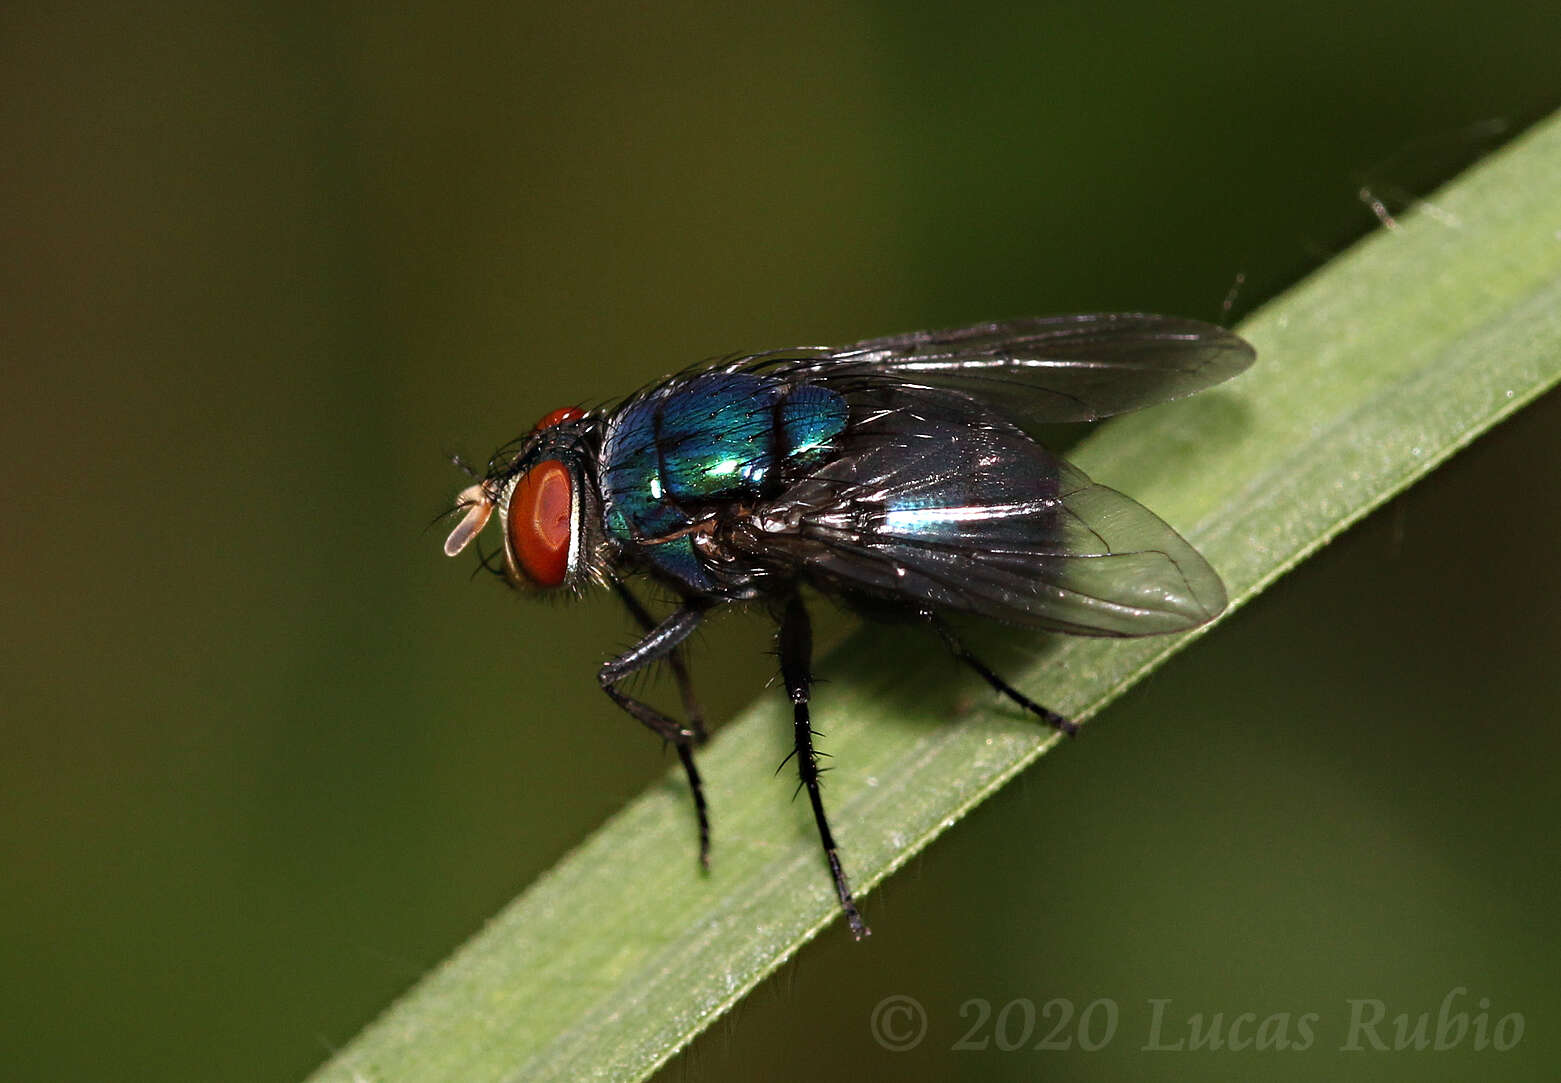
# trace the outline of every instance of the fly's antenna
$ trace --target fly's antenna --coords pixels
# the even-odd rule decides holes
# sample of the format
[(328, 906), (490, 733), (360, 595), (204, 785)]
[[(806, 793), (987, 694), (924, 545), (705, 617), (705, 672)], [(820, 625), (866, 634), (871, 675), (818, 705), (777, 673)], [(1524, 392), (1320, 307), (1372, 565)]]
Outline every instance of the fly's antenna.
[(439, 513), (431, 519), (425, 528), (425, 532), (431, 530), (435, 527), (440, 525), (453, 516), (464, 513), (466, 509), (463, 505), (457, 504)]
[(447, 556), (454, 557), (464, 550), (486, 525), (496, 505), (496, 501), (486, 482), (477, 482), (462, 491), (458, 496), (454, 511), (464, 511), (465, 515), (448, 536), (443, 550)]

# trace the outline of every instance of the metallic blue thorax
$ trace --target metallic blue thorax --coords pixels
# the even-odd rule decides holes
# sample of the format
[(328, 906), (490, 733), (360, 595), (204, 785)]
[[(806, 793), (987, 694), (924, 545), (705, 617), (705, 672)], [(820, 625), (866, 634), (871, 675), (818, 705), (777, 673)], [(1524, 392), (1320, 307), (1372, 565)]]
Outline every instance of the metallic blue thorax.
[(847, 406), (839, 394), (825, 388), (739, 372), (712, 372), (668, 384), (627, 407), (609, 423), (601, 455), (605, 522), (609, 536), (697, 590), (713, 590), (717, 585), (696, 553), (689, 528), (723, 502), (753, 501), (778, 494), (784, 485), (827, 459), (831, 442), (847, 425)]

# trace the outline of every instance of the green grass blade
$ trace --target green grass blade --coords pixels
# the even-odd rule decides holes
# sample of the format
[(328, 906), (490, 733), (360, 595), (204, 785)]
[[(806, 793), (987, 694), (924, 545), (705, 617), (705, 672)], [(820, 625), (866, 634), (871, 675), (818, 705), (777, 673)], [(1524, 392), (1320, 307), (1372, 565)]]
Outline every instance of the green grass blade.
[[(1434, 213), (1409, 214), (1394, 232), (1380, 231), (1251, 319), (1243, 329), (1260, 351), (1256, 367), (1229, 387), (1104, 425), (1070, 456), (1098, 480), (1132, 494), (1180, 529), (1224, 575), (1235, 608), (1329, 539), (1557, 381), (1561, 369), (1561, 121), (1553, 118), (1434, 197)], [(703, 757), (715, 826), (714, 870), (698, 874), (686, 791), (675, 774), (636, 800), (542, 878), (316, 1074), (318, 1080), (434, 1081), (637, 1079), (649, 1074), (838, 914), (806, 807), (773, 772), (789, 748), (789, 711), (774, 691), (725, 730)], [(826, 792), (846, 863), (861, 891), (881, 880), (1057, 741), (990, 697), (978, 696), (981, 709), (955, 717), (956, 696), (971, 694), (933, 642), (867, 627), (818, 666), (823, 677), (816, 712), (834, 768)], [(1062, 711), (1087, 718), (1192, 639), (1186, 636), (1138, 641), (1050, 640), (1041, 645), (1016, 683)], [(878, 922), (876, 941), (900, 935), (888, 914)]]

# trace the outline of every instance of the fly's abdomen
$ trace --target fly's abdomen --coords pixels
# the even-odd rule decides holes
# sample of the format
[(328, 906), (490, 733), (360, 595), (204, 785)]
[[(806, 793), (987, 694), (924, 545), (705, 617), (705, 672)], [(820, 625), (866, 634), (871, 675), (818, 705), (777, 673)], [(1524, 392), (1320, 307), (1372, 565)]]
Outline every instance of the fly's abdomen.
[(835, 391), (812, 385), (793, 385), (761, 375), (717, 371), (670, 384), (625, 409), (611, 424), (602, 449), (602, 480), (607, 531), (619, 543), (637, 548), (643, 557), (700, 590), (715, 586), (695, 553), (691, 528), (724, 505), (771, 495), (800, 473), (824, 461), (847, 420), (846, 402)]

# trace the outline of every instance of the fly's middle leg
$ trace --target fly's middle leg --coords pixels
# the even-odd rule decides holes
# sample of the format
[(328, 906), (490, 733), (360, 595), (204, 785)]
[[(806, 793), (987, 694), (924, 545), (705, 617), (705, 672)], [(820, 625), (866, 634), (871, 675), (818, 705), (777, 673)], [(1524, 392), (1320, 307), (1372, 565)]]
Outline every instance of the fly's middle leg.
[(781, 619), (778, 640), (781, 671), (788, 695), (793, 705), (795, 754), (801, 786), (807, 790), (819, 835), (840, 903), (853, 936), (859, 940), (871, 933), (859, 912), (847, 881), (824, 809), (819, 782), (818, 756), (813, 745), (813, 732), (810, 719), (811, 661), (812, 642), (810, 621), (800, 595), (793, 593), (786, 602)]

